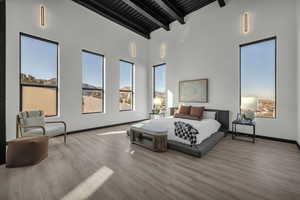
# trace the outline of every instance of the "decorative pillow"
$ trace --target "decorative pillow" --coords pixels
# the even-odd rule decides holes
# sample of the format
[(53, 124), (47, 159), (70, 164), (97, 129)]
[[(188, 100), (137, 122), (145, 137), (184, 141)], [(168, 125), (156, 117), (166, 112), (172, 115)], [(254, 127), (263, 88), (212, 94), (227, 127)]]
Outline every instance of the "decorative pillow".
[(190, 113), (191, 116), (199, 117), (197, 118), (201, 120), (203, 116), (203, 114), (205, 107), (193, 107), (192, 105)]
[(199, 118), (195, 116), (188, 115), (177, 113), (175, 113), (174, 118), (191, 119), (189, 120), (199, 120)]
[(187, 115), (191, 114), (190, 113), (191, 106), (186, 106), (180, 105), (178, 112), (180, 114)]
[(216, 119), (216, 112), (212, 111), (204, 111), (203, 114), (203, 119)]

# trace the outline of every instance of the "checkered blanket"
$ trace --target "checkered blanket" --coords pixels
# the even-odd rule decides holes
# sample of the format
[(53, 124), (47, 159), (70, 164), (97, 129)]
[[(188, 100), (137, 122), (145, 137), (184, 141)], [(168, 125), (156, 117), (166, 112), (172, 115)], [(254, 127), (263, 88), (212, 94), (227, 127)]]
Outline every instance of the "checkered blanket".
[(179, 121), (175, 122), (174, 121), (175, 129), (175, 136), (176, 136), (185, 140), (187, 140), (189, 141), (191, 145), (193, 145), (197, 144), (197, 139), (196, 135), (199, 134), (198, 130), (196, 129), (191, 125), (187, 123)]

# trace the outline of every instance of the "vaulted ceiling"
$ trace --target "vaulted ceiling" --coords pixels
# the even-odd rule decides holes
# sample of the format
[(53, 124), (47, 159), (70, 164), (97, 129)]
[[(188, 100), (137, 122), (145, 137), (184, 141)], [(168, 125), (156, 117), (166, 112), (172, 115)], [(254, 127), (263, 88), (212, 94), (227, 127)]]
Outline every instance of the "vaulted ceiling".
[(220, 7), (226, 6), (225, 0), (73, 0), (75, 2), (111, 20), (112, 21), (125, 27), (146, 38), (150, 39), (150, 33), (155, 30), (162, 28), (167, 31), (171, 30), (169, 26), (171, 22), (177, 21), (184, 25), (184, 17), (190, 13), (208, 5), (213, 2), (218, 1)]

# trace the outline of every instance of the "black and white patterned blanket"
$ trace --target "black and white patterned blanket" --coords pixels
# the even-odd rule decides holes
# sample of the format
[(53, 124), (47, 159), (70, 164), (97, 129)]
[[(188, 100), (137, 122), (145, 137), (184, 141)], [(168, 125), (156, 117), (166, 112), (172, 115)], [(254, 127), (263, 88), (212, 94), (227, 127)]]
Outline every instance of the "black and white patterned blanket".
[(189, 141), (191, 145), (193, 145), (197, 144), (197, 139), (196, 135), (199, 134), (198, 130), (196, 129), (191, 125), (187, 123), (179, 121), (175, 122), (174, 121), (175, 129), (175, 136), (176, 136), (185, 140), (187, 140)]

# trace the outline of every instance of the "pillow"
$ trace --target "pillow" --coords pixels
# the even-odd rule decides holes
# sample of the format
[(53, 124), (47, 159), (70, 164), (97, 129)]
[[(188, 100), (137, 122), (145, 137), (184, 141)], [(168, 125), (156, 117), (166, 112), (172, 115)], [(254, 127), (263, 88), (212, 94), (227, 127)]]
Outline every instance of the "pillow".
[(216, 112), (212, 111), (204, 111), (203, 114), (203, 119), (216, 119)]
[(188, 115), (177, 113), (174, 115), (174, 118), (176, 118), (188, 119), (193, 120), (199, 120), (199, 118), (195, 116)]
[(191, 106), (186, 106), (180, 105), (178, 112), (180, 114), (187, 115), (191, 114), (190, 113)]
[(191, 116), (199, 117), (197, 118), (201, 120), (203, 116), (203, 114), (205, 107), (193, 107), (192, 105), (190, 113)]

